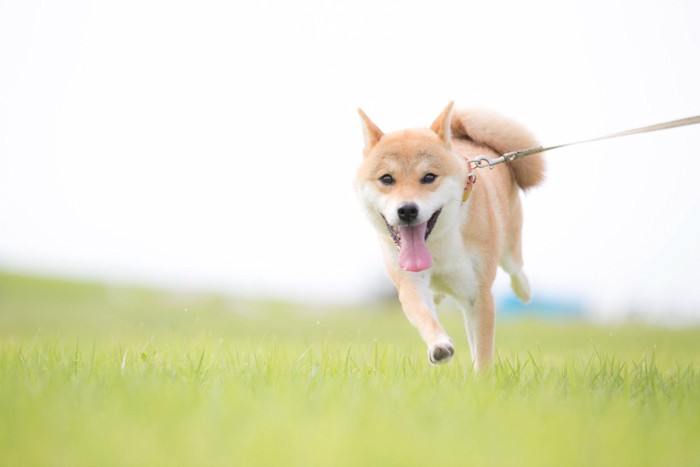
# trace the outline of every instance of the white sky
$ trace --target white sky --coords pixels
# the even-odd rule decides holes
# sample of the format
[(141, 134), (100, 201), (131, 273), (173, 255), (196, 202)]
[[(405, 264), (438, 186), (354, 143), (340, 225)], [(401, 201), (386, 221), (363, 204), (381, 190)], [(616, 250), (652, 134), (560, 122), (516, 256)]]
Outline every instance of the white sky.
[[(694, 0), (529, 2), (284, 1), (230, 2), (2, 0), (0, 10), (0, 267), (167, 285), (205, 287), (234, 292), (320, 300), (361, 300), (388, 287), (373, 231), (362, 216), (352, 190), (352, 177), (361, 157), (362, 136), (355, 108), (361, 106), (384, 131), (428, 125), (450, 99), (460, 106), (489, 107), (521, 120), (547, 145), (700, 113), (700, 3)], [(699, 316), (700, 216), (700, 126), (550, 152), (548, 182), (526, 196), (525, 265), (536, 295), (575, 296), (606, 314), (637, 308)]]

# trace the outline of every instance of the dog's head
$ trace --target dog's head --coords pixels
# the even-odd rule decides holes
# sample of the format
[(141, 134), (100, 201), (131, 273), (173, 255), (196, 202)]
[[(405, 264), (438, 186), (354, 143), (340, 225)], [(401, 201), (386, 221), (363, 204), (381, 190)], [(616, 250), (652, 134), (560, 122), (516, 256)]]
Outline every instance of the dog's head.
[(407, 130), (385, 134), (360, 110), (365, 139), (364, 158), (358, 171), (355, 186), (358, 195), (374, 225), (393, 239), (399, 249), (399, 266), (408, 271), (420, 271), (432, 266), (432, 257), (426, 244), (431, 233), (435, 236), (449, 228), (453, 228), (456, 221), (464, 185), (466, 169), (465, 162), (451, 152), (450, 122), (452, 105), (451, 102), (428, 129)]

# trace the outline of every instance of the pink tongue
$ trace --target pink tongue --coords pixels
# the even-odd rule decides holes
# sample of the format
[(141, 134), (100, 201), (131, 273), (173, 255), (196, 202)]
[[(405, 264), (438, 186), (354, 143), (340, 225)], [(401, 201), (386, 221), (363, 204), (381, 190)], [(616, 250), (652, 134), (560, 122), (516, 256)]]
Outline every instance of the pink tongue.
[(425, 236), (427, 227), (427, 223), (423, 223), (415, 226), (407, 226), (399, 227), (400, 239), (399, 260), (399, 264), (402, 269), (413, 272), (421, 271), (430, 267), (432, 263), (431, 255), (426, 246), (425, 241)]

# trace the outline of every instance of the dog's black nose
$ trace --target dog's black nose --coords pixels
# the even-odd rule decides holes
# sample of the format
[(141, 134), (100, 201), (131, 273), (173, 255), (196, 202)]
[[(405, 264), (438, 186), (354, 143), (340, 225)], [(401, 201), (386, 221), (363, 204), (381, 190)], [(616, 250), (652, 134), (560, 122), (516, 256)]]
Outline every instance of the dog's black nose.
[(400, 219), (406, 222), (410, 222), (416, 219), (419, 211), (418, 206), (414, 203), (407, 203), (400, 206), (397, 211), (398, 215)]

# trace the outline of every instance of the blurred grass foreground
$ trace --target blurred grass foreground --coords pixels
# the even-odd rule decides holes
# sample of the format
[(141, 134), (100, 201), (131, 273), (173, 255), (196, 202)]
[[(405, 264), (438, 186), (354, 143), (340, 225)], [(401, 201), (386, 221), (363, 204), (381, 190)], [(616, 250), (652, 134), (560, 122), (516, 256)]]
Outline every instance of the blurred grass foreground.
[(297, 466), (485, 465), (552, 466), (631, 465), (700, 466), (700, 329), (673, 329), (626, 325), (599, 327), (575, 321), (506, 320), (497, 325), (497, 362), (493, 374), (477, 379), (469, 369), (469, 354), (460, 316), (446, 311), (441, 319), (455, 340), (458, 356), (446, 366), (430, 367), (422, 343), (395, 303), (357, 309), (334, 309), (293, 304), (80, 283), (0, 274), (0, 466), (276, 465)]

